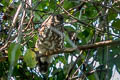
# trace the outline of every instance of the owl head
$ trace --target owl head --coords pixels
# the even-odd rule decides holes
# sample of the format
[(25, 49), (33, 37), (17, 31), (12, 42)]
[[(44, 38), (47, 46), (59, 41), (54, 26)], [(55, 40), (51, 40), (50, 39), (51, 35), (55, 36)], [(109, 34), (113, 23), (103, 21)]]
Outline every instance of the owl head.
[(53, 22), (50, 24), (54, 27), (58, 27), (62, 25), (64, 20), (63, 16), (60, 14), (51, 14), (51, 15), (50, 19), (53, 20), (49, 22)]

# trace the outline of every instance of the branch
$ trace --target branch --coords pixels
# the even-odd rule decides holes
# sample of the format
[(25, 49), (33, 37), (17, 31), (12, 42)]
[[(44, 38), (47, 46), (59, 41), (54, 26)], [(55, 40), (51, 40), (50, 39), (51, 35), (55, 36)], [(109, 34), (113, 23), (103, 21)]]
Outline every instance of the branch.
[[(80, 50), (86, 50), (91, 49), (95, 49), (99, 47), (102, 47), (112, 45), (120, 45), (120, 40), (114, 40), (116, 41), (111, 40), (107, 40), (107, 41), (98, 42), (93, 44), (85, 45), (78, 46), (77, 48), (66, 48), (63, 50), (58, 50), (53, 52), (55, 53), (51, 52), (50, 54), (46, 54), (42, 55), (38, 53), (40, 52), (36, 51), (35, 51), (37, 55), (37, 57), (44, 57), (56, 54), (66, 53), (65, 54), (74, 52), (75, 51), (79, 49)], [(1, 58), (0, 58), (0, 62), (3, 61), (4, 59), (1, 60)], [(1, 57), (3, 58), (5, 57)], [(6, 56), (5, 58), (7, 58)]]
[(80, 50), (93, 49), (100, 47), (111, 45), (115, 45), (120, 44), (120, 40), (114, 40), (116, 41), (111, 40), (107, 40), (107, 41), (98, 42), (93, 44), (85, 45), (82, 46), (78, 46), (79, 51)]
[[(39, 57), (43, 57), (56, 54), (66, 53), (70, 53), (75, 51), (79, 49), (80, 50), (86, 50), (91, 49), (95, 49), (99, 47), (102, 47), (112, 45), (120, 45), (120, 40), (114, 40), (116, 41), (110, 40), (106, 40), (108, 41), (97, 42), (93, 44), (83, 45), (79, 46), (76, 48), (66, 48), (63, 50), (59, 50), (52, 52), (49, 54), (39, 55), (41, 54), (36, 55)], [(36, 53), (38, 53), (37, 51)]]
[(22, 5), (22, 2), (18, 7), (18, 8), (15, 14), (13, 19), (12, 26), (14, 27), (15, 24), (17, 20), (17, 18), (21, 9)]
[[(87, 77), (95, 73), (102, 72), (106, 72), (108, 70), (104, 69), (102, 70), (93, 70), (87, 73), (86, 74)], [(74, 80), (79, 79), (84, 77), (84, 75), (79, 76), (81, 77), (75, 76), (69, 79), (70, 80)]]

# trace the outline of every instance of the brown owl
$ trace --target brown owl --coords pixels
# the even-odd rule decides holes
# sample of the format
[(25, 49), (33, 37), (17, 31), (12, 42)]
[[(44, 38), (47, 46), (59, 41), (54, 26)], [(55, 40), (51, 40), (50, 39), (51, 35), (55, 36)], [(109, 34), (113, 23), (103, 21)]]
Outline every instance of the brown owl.
[[(34, 47), (38, 48), (39, 52), (39, 54), (46, 54), (50, 55), (48, 54), (53, 54), (54, 52), (58, 50), (63, 49), (64, 38), (63, 33), (64, 29), (63, 28), (63, 16), (58, 14), (54, 14), (50, 15), (41, 25), (41, 28), (37, 31), (39, 31), (39, 35), (38, 39), (36, 43), (36, 46)], [(46, 56), (48, 57), (43, 57), (37, 58), (40, 72), (43, 73), (47, 72), (48, 70), (48, 68), (50, 64), (53, 57), (54, 56)]]

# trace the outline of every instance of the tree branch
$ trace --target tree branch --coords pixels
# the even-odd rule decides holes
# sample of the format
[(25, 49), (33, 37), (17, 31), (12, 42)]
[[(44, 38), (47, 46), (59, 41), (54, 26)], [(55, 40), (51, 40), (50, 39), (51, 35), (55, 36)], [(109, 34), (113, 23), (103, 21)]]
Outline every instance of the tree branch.
[[(114, 40), (116, 41), (110, 40), (106, 40), (108, 41), (97, 42), (93, 44), (83, 45), (79, 46), (76, 48), (66, 48), (63, 50), (58, 50), (53, 53), (52, 51), (51, 54), (46, 54), (42, 55), (38, 54), (37, 56), (39, 57), (43, 57), (56, 54), (66, 53), (70, 53), (75, 51), (79, 49), (80, 50), (86, 50), (91, 49), (95, 49), (99, 47), (102, 47), (112, 45), (119, 45), (120, 44), (120, 40)], [(37, 51), (37, 53), (38, 53), (38, 52)]]
[[(66, 48), (63, 50), (58, 50), (53, 53), (52, 51), (50, 54), (46, 54), (42, 55), (38, 53), (40, 52), (36, 51), (35, 52), (37, 53), (37, 57), (45, 57), (51, 55), (64, 53), (68, 54), (66, 53), (71, 53), (79, 49), (80, 50), (86, 50), (91, 49), (95, 49), (99, 47), (102, 47), (112, 45), (120, 45), (120, 40), (114, 40), (116, 41), (110, 40), (106, 40), (108, 41), (97, 42), (93, 44), (83, 45), (79, 46), (76, 48)], [(3, 59), (1, 60), (0, 61), (0, 62), (4, 60)], [(6, 56), (5, 58), (7, 58)]]

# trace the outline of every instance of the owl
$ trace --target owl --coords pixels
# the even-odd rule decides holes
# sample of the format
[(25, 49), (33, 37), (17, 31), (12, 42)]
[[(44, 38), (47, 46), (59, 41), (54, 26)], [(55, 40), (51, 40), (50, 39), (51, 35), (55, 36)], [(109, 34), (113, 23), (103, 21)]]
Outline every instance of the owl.
[[(38, 30), (39, 34), (38, 39), (36, 42), (36, 43), (35, 47), (38, 48), (39, 52), (39, 54), (48, 54), (46, 55), (53, 54), (55, 51), (63, 49), (64, 38), (63, 33), (64, 32), (63, 25), (63, 16), (59, 14), (51, 14), (41, 25), (41, 26)], [(46, 73), (48, 70), (50, 64), (52, 60), (53, 56), (48, 56), (46, 57), (39, 57), (37, 58), (39, 69), (40, 72), (42, 73)]]

